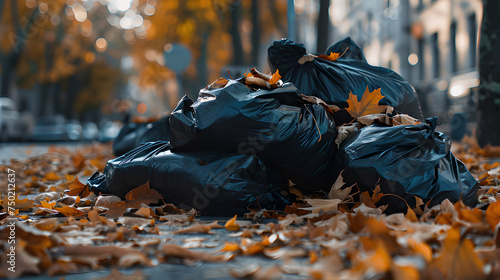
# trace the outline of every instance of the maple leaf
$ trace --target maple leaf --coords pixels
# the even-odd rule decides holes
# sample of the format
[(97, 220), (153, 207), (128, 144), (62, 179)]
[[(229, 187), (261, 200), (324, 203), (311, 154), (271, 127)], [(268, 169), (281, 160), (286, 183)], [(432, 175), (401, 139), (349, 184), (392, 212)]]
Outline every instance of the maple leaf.
[(332, 62), (337, 60), (339, 58), (340, 54), (341, 53), (336, 53), (330, 52), (330, 55), (319, 55), (318, 58), (330, 61)]
[(330, 55), (319, 55), (318, 58), (326, 60), (333, 62), (335, 61), (342, 56), (347, 52), (348, 48), (346, 48), (346, 49), (341, 55), (340, 52), (336, 53), (330, 52)]
[(379, 106), (379, 101), (385, 97), (381, 95), (381, 88), (373, 90), (375, 91), (370, 92), (368, 87), (367, 87), (360, 101), (358, 101), (358, 97), (350, 92), (347, 102), (349, 106), (346, 109), (353, 118), (357, 118), (363, 116), (371, 114), (383, 113), (385, 110), (385, 106)]
[(140, 208), (142, 204), (148, 205), (152, 203), (156, 203), (164, 197), (155, 190), (150, 188), (149, 181), (146, 182), (146, 183), (128, 192), (125, 196), (126, 201), (121, 201), (115, 202), (109, 205), (108, 209), (105, 213), (108, 217), (115, 218), (120, 216), (129, 208)]

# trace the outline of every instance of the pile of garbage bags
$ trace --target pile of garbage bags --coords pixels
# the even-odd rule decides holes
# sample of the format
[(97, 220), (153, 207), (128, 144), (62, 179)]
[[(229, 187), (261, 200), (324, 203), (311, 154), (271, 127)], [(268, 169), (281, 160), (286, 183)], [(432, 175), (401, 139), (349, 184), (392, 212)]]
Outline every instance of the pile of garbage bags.
[[(324, 56), (309, 54), (303, 44), (293, 42), (287, 39), (276, 41), (268, 48), (268, 60), (272, 71), (279, 70), (283, 80), (291, 82), (304, 94), (318, 97), (328, 104), (338, 105), (341, 109), (347, 107), (347, 100), (350, 92), (356, 95), (362, 95), (367, 87), (370, 91), (381, 88), (385, 97), (379, 104), (384, 105), (389, 105), (401, 112), (417, 118), (422, 118), (421, 108), (414, 88), (402, 77), (390, 69), (369, 65), (366, 60), (360, 47), (355, 44), (349, 37), (328, 48)], [(336, 117), (338, 125), (353, 120), (346, 114), (339, 112)], [(333, 53), (340, 56), (333, 61), (325, 58)]]
[(327, 194), (340, 175), (346, 186), (357, 185), (360, 191), (373, 192), (376, 187), (393, 196), (384, 196), (378, 203), (388, 205), (387, 212), (405, 212), (407, 205), (415, 205), (417, 196), (432, 206), (447, 198), (451, 201), (463, 200), (469, 207), (475, 204), (478, 185), (465, 166), (450, 153), (451, 141), (445, 134), (435, 131), (436, 119), (429, 119), (427, 123), (392, 126), (385, 124), (359, 125), (348, 133), (344, 124), (356, 121), (346, 110), (349, 93), (362, 95), (366, 87), (370, 90), (380, 88), (384, 97), (379, 104), (395, 106), (395, 114), (403, 112), (423, 120), (418, 99), (411, 85), (393, 71), (368, 65), (360, 48), (348, 38), (328, 48), (326, 55), (308, 55), (304, 46), (285, 39), (273, 43), (268, 51), (270, 66), (277, 71), (272, 75), (263, 74), (253, 69), (243, 77), (235, 80), (220, 79), (200, 91), (196, 101), (184, 96), (170, 115), (151, 123), (126, 125), (115, 140), (113, 147), (116, 158), (108, 162), (103, 174), (96, 173), (87, 182), (95, 192), (109, 193), (122, 197), (132, 189), (147, 182), (163, 196), (165, 201), (184, 208), (195, 208), (207, 215), (226, 216), (245, 213), (249, 208), (282, 209), (294, 200), (288, 191), (290, 183), (304, 194)]

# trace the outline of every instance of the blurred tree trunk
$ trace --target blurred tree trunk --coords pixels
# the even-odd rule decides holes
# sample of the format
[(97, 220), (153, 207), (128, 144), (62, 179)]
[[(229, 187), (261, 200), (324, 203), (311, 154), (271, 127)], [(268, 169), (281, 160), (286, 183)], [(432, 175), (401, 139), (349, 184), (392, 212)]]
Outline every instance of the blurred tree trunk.
[[(8, 96), (9, 94), (10, 88), (14, 79), (14, 74), (17, 68), (20, 58), (20, 57), (25, 45), (27, 32), (33, 23), (36, 12), (36, 8), (31, 14), (26, 24), (22, 27), (19, 17), (19, 12), (17, 0), (11, 0), (10, 4), (15, 32), (10, 38), (2, 38), (2, 40), (11, 40), (13, 49), (7, 54), (0, 54), (0, 61), (2, 69), (1, 78), (0, 96)], [(5, 0), (0, 0), (0, 14), (2, 14), (4, 10)]]
[(320, 0), (319, 12), (318, 16), (317, 25), (317, 44), (316, 53), (322, 53), (328, 48), (329, 40), (329, 12), (330, 0)]
[(197, 61), (198, 77), (198, 83), (197, 89), (203, 88), (208, 85), (207, 61), (208, 57), (207, 56), (207, 43), (209, 35), (209, 32), (204, 32), (203, 37), (201, 48), (201, 53), (200, 57)]
[(251, 35), (252, 49), (251, 62), (253, 67), (258, 67), (260, 48), (260, 39), (261, 29), (260, 24), (259, 11), (258, 0), (252, 0), (252, 10), (251, 8), (252, 16), (252, 31)]
[(480, 78), (478, 108), (478, 128), (477, 133), (478, 143), (482, 146), (489, 144), (496, 146), (500, 146), (500, 125), (498, 122), (500, 119), (500, 30), (500, 18), (497, 14), (500, 9), (500, 1), (496, 0), (483, 0), (483, 17), (480, 32), (479, 55), (479, 70)]
[(276, 6), (276, 0), (271, 0), (267, 2), (272, 15), (274, 15), (272, 18), (274, 22), (274, 23), (278, 30), (280, 34), (286, 34), (287, 32), (286, 28), (283, 26), (280, 20), (280, 18), (285, 16), (287, 15), (280, 15), (280, 13)]
[(232, 38), (233, 50), (233, 62), (232, 60), (233, 65), (244, 65), (244, 54), (241, 39), (239, 28), (239, 24), (241, 16), (241, 3), (236, 3), (231, 5), (231, 22), (230, 33)]

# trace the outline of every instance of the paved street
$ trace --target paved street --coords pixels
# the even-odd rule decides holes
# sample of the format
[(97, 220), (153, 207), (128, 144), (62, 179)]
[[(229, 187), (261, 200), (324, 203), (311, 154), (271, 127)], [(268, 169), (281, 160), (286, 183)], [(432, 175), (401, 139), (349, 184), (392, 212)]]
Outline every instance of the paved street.
[[(144, 278), (152, 280), (169, 279), (181, 280), (186, 279), (236, 279), (230, 276), (230, 269), (240, 269), (244, 267), (260, 265), (263, 268), (268, 268), (278, 264), (282, 264), (283, 260), (271, 260), (262, 256), (238, 256), (237, 258), (227, 263), (205, 263), (201, 262), (187, 263), (180, 261), (177, 263), (163, 263), (153, 267), (124, 269), (119, 269), (120, 273), (131, 275), (137, 270), (141, 270)], [(0, 146), (0, 163), (5, 163), (12, 159), (25, 159), (31, 156), (41, 155), (47, 151), (51, 145), (62, 146), (71, 149), (76, 149), (85, 145), (85, 143), (77, 143), (59, 142), (57, 143), (2, 143)], [(183, 246), (186, 238), (199, 237), (205, 239), (204, 244), (208, 244), (207, 248), (193, 249), (210, 252), (215, 252), (221, 249), (224, 243), (228, 241), (236, 242), (238, 238), (229, 236), (231, 232), (224, 229), (212, 229), (213, 234), (194, 234), (160, 235), (154, 235), (140, 234), (144, 237), (158, 238), (172, 244)], [(80, 280), (93, 279), (108, 276), (111, 272), (111, 268), (107, 268), (99, 270), (88, 270), (81, 273), (63, 276), (68, 280)], [(19, 279), (32, 279), (37, 280), (42, 279), (57, 280), (61, 279), (61, 276), (49, 277), (43, 274), (38, 276), (24, 276)], [(223, 225), (228, 218), (210, 217), (199, 217), (205, 223), (210, 223), (214, 221), (219, 221), (219, 225)], [(169, 232), (178, 229), (168, 225), (158, 226), (162, 231)], [(304, 279), (306, 278), (295, 275), (284, 275), (282, 279)], [(264, 219), (261, 223), (278, 222), (273, 219)], [(252, 224), (250, 220), (237, 219), (242, 223)]]
[(8, 161), (12, 158), (19, 159), (24, 159), (30, 156), (34, 156), (42, 154), (47, 152), (48, 148), (53, 145), (66, 147), (75, 149), (78, 147), (87, 144), (83, 142), (53, 142), (31, 143), (32, 142), (22, 143), (10, 142), (8, 143), (0, 143), (0, 163)]

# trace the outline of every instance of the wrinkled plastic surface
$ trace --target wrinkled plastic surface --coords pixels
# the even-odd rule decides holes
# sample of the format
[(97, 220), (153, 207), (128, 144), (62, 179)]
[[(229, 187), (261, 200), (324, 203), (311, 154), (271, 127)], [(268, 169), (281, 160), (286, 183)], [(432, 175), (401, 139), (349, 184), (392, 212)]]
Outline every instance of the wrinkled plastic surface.
[(137, 147), (144, 142), (149, 142), (153, 141), (162, 140), (168, 141), (170, 138), (169, 116), (166, 116), (156, 121), (149, 123), (129, 123), (124, 126), (120, 131), (118, 135), (113, 142), (113, 152), (115, 156), (120, 156), (133, 149)]
[(256, 155), (263, 160), (268, 167), (277, 172), (284, 178), (292, 180), (303, 192), (310, 192), (321, 190), (328, 191), (334, 182), (333, 165), (337, 147), (334, 142), (337, 135), (333, 118), (320, 105), (308, 104), (302, 100), (300, 92), (290, 82), (271, 90), (252, 90), (237, 80), (232, 80), (223, 88), (211, 90), (201, 90), (198, 99), (194, 104), (189, 98), (184, 97), (173, 112), (170, 119), (171, 141), (174, 151), (215, 150)]
[(469, 172), (463, 163), (456, 159), (450, 151), (451, 142), (448, 136), (440, 132), (435, 132), (435, 118), (430, 125), (421, 123), (417, 125), (389, 127), (374, 125), (362, 129), (349, 136), (342, 144), (337, 155), (337, 173), (345, 169), (342, 175), (348, 186), (357, 183), (361, 191), (372, 191), (376, 185), (380, 183), (381, 193), (388, 194), (380, 200), (379, 205), (388, 205), (387, 213), (405, 212), (407, 208), (405, 201), (410, 205), (415, 205), (415, 196), (420, 197), (425, 203), (430, 201), (429, 208), (447, 199), (454, 203), (462, 198), (465, 204), (472, 207), (476, 202), (476, 195), (478, 188), (478, 183)]
[(143, 184), (149, 180), (150, 186), (163, 195), (165, 203), (173, 203), (182, 208), (195, 208), (206, 215), (229, 216), (248, 212), (248, 207), (271, 209), (282, 209), (289, 201), (279, 193), (279, 185), (281, 180), (277, 174), (270, 171), (259, 158), (250, 155), (230, 154), (219, 152), (194, 152), (172, 153), (169, 142), (163, 141), (156, 141), (142, 144), (138, 147), (118, 158), (108, 161), (104, 174), (95, 174), (87, 181), (94, 191), (114, 194), (123, 198), (129, 191)]
[[(385, 68), (372, 66), (367, 63), (362, 51), (349, 37), (330, 47), (325, 54), (338, 53), (342, 56), (333, 62), (318, 58), (301, 64), (297, 61), (307, 53), (304, 45), (285, 39), (273, 43), (268, 49), (268, 61), (273, 72), (278, 68), (284, 82), (292, 82), (303, 94), (319, 97), (328, 104), (334, 104), (344, 108), (348, 106), (347, 101), (350, 92), (361, 97), (367, 87), (372, 91), (381, 87), (381, 94), (385, 96), (380, 102), (381, 105), (391, 105), (397, 110), (417, 118), (422, 118), (421, 108), (414, 88), (403, 78), (393, 71)], [(340, 114), (336, 117), (342, 116), (341, 122), (348, 122), (350, 117), (346, 114)]]

